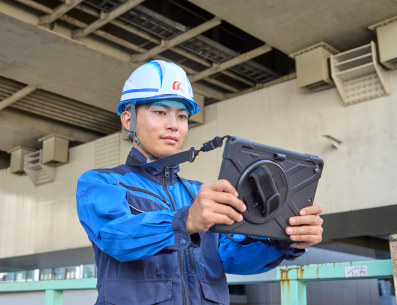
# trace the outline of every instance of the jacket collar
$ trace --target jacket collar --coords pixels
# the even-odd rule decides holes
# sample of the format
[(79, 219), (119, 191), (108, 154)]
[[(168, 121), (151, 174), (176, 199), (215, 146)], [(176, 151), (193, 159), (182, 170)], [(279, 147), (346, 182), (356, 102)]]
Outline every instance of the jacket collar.
[[(155, 179), (157, 183), (161, 184), (162, 176), (166, 169), (163, 167), (158, 168), (147, 166), (146, 167), (134, 166), (134, 172), (148, 178), (147, 175), (151, 176)], [(166, 186), (173, 185), (177, 182), (176, 174), (180, 171), (179, 165), (175, 165), (168, 168), (169, 177), (166, 177)], [(133, 147), (132, 147), (129, 155), (137, 160), (143, 164), (145, 164), (147, 159), (140, 151)]]

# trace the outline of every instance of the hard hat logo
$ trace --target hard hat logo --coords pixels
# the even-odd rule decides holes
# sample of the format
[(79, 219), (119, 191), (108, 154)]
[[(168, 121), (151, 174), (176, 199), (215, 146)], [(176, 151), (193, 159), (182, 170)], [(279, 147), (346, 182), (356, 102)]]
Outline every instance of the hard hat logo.
[(173, 84), (173, 89), (178, 91), (179, 89), (182, 93), (183, 92), (182, 88), (179, 87), (182, 85), (182, 82), (175, 81)]

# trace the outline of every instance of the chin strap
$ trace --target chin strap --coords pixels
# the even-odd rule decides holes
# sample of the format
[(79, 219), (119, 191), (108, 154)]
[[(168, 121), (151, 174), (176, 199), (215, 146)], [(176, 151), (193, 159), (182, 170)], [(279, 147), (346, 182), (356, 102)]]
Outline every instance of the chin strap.
[(190, 148), (189, 150), (159, 159), (155, 161), (144, 164), (137, 163), (134, 158), (128, 155), (126, 163), (130, 165), (137, 166), (147, 166), (161, 168), (168, 167), (180, 164), (186, 162), (193, 162), (197, 156), (201, 152), (207, 152), (215, 149), (223, 145), (223, 140), (226, 138), (231, 139), (235, 138), (228, 136), (221, 137), (217, 136), (213, 140), (203, 143), (203, 146), (198, 150), (194, 147)]
[(137, 119), (135, 107), (135, 103), (131, 103), (131, 107), (130, 124), (129, 129), (126, 133), (127, 137), (134, 141), (137, 145), (139, 145), (142, 150), (148, 155), (147, 159), (147, 163), (151, 163), (151, 162), (159, 159), (148, 152), (140, 142), (136, 135), (136, 123)]

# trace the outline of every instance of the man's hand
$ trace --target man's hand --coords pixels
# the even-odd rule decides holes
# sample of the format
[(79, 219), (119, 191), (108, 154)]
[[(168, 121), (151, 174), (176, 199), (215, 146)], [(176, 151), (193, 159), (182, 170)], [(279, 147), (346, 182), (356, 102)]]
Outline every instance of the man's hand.
[(193, 204), (190, 208), (186, 222), (186, 227), (189, 235), (196, 233), (209, 231), (207, 230), (215, 224), (223, 224), (232, 225), (235, 221), (240, 222), (244, 219), (238, 211), (243, 212), (247, 209), (242, 201), (237, 198), (238, 194), (234, 187), (226, 180), (218, 180), (213, 182), (207, 183), (202, 185), (198, 194)]
[(319, 215), (323, 210), (321, 205), (315, 204), (315, 205), (305, 208), (300, 211), (301, 216), (291, 217), (288, 222), (293, 226), (302, 225), (298, 227), (286, 227), (286, 233), (290, 235), (290, 239), (294, 241), (304, 241), (301, 243), (295, 243), (291, 244), (290, 248), (304, 249), (321, 242), (323, 229), (321, 225), (323, 224), (323, 220)]

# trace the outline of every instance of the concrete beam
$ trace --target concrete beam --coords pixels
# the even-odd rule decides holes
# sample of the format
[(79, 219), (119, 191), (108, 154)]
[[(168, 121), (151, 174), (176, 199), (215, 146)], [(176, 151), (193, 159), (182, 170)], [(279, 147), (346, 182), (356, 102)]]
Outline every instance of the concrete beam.
[[(175, 47), (170, 50), (185, 57), (203, 65), (207, 67), (211, 67), (212, 63), (202, 57), (199, 56), (180, 47)], [(242, 77), (231, 71), (228, 71), (224, 70), (226, 71), (221, 71), (219, 72), (229, 77), (237, 80), (250, 86), (255, 86), (255, 83), (249, 80)]]
[(6, 107), (17, 101), (34, 91), (38, 88), (36, 85), (29, 85), (18, 91), (11, 96), (7, 98), (0, 102), (0, 111)]
[(42, 145), (36, 140), (44, 136), (52, 133), (56, 133), (73, 138), (77, 141), (83, 143), (90, 142), (98, 138), (103, 137), (103, 134), (83, 128), (47, 118), (9, 107), (0, 112), (0, 151), (7, 151), (14, 147), (19, 145), (33, 148), (40, 149)]
[(195, 82), (209, 76), (237, 65), (256, 57), (272, 50), (272, 49), (269, 45), (265, 44), (265, 45), (238, 56), (232, 59), (227, 61), (220, 64), (215, 64), (210, 68), (200, 72), (190, 78), (190, 82)]
[(75, 30), (73, 34), (74, 39), (83, 37), (89, 34), (103, 26), (124, 13), (131, 9), (137, 5), (144, 1), (145, 0), (128, 0), (126, 2), (110, 12), (111, 13), (103, 13), (101, 14), (101, 18), (92, 23), (83, 29)]
[(363, 247), (388, 252), (389, 250), (389, 244), (388, 240), (383, 239), (371, 236), (360, 236), (356, 237), (353, 237), (337, 239), (333, 239), (332, 241), (334, 242), (338, 242)]
[(177, 45), (198, 35), (218, 25), (222, 22), (218, 17), (212, 19), (186, 32), (185, 32), (170, 40), (161, 40), (161, 44), (142, 54), (136, 54), (131, 56), (132, 62), (141, 62), (145, 60), (163, 52)]
[(194, 93), (197, 93), (206, 97), (211, 97), (215, 98), (219, 100), (224, 100), (225, 98), (225, 94), (220, 92), (221, 91), (216, 90), (204, 85), (199, 83), (194, 83), (196, 84), (192, 84), (193, 89)]
[[(111, 24), (121, 28), (129, 32), (147, 40), (154, 43), (161, 45), (161, 40), (129, 24), (117, 19), (110, 22)], [(211, 67), (212, 63), (205, 59), (178, 46), (170, 47), (170, 50), (187, 58), (197, 62), (207, 67)], [(100, 33), (96, 30), (95, 34), (112, 41), (118, 44), (117, 40), (121, 40), (122, 44), (120, 44), (135, 51), (139, 53), (143, 53), (147, 52), (147, 50), (128, 42), (122, 40), (116, 37), (117, 39), (112, 35)], [(221, 71), (220, 73), (237, 80), (250, 86), (255, 86), (255, 83), (244, 78), (231, 71)], [(208, 78), (203, 79), (210, 83), (227, 90), (233, 92), (233, 94), (238, 94), (239, 90), (232, 87), (219, 81)], [(96, 10), (83, 4), (79, 4), (76, 8), (87, 14), (97, 17), (101, 14)], [(198, 72), (193, 70), (187, 73), (191, 74), (195, 74)], [(163, 58), (156, 56), (156, 58), (165, 60), (169, 61), (169, 59)], [(140, 56), (139, 54), (135, 56)], [(178, 63), (178, 65), (183, 66)]]
[(40, 25), (49, 24), (53, 22), (60, 17), (81, 3), (84, 0), (66, 0), (64, 4), (60, 5), (50, 14), (40, 17)]
[[(161, 44), (161, 39), (153, 36), (144, 31), (133, 26), (121, 20), (116, 19), (110, 22), (110, 23), (142, 38), (159, 45)], [(190, 59), (207, 67), (211, 67), (213, 64), (204, 58), (177, 46), (169, 48), (170, 50), (189, 59)], [(231, 78), (235, 79), (252, 87), (256, 85), (255, 83), (247, 79), (246, 79), (231, 71), (221, 71), (221, 73)], [(100, 17), (100, 13), (96, 10), (83, 4), (81, 4), (75, 7), (83, 12), (96, 17)], [(225, 89), (234, 92), (236, 91), (223, 87), (225, 86), (219, 86)], [(210, 82), (218, 86), (220, 85), (209, 81)]]
[[(139, 53), (145, 53), (147, 50), (113, 35), (101, 30), (97, 30), (92, 33), (110, 41)], [(200, 92), (197, 92), (207, 97), (212, 97), (218, 99), (224, 99), (225, 96), (223, 92), (217, 90), (207, 86), (200, 84)], [(47, 14), (52, 14), (54, 10), (31, 0), (15, 0), (17, 1)], [(148, 39), (155, 40), (149, 34), (145, 34), (140, 30), (134, 28), (118, 20), (115, 20), (111, 23), (118, 26), (123, 25), (123, 28), (142, 37), (144, 34)], [(72, 17), (63, 14), (59, 19), (80, 28), (85, 28), (87, 24)], [(203, 79), (210, 83), (235, 93), (239, 91), (219, 81), (208, 78)], [(94, 10), (81, 4), (76, 7), (86, 13), (94, 16), (99, 13), (95, 10)], [(189, 74), (196, 74), (196, 71), (180, 64), (179, 65)], [(102, 49), (96, 45), (90, 45), (90, 48), (102, 53), (104, 53)], [(170, 60), (157, 54), (156, 58), (168, 61)], [(55, 35), (64, 36), (59, 33), (53, 31)], [(131, 61), (130, 64), (136, 67)]]
[(241, 95), (246, 94), (250, 92), (268, 87), (287, 81), (291, 80), (296, 78), (296, 72), (289, 74), (273, 80), (262, 84), (258, 84), (254, 87), (241, 91), (237, 93), (230, 93), (226, 94), (226, 97), (227, 99), (235, 97)]

